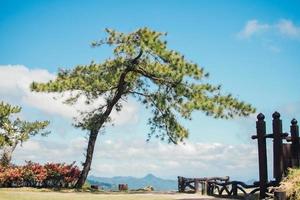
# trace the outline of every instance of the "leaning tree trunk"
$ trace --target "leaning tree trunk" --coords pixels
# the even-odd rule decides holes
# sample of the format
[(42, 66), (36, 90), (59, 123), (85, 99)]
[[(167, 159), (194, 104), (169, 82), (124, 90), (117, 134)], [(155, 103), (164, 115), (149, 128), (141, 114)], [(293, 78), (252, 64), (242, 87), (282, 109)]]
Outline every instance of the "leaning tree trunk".
[(79, 178), (75, 186), (75, 188), (82, 188), (86, 180), (91, 167), (94, 149), (99, 130), (101, 129), (103, 125), (107, 120), (113, 108), (121, 98), (123, 94), (125, 94), (126, 89), (128, 85), (126, 81), (125, 80), (127, 74), (132, 70), (134, 65), (137, 64), (137, 60), (142, 56), (143, 51), (141, 50), (138, 56), (131, 61), (131, 66), (127, 67), (127, 68), (120, 76), (117, 87), (116, 93), (113, 98), (109, 103), (105, 111), (101, 117), (100, 117), (95, 126), (90, 132), (89, 140), (88, 145), (85, 163), (83, 164), (83, 168)]
[(17, 142), (16, 142), (11, 146), (5, 146), (2, 150), (1, 158), (0, 161), (0, 165), (3, 166), (9, 166), (11, 162), (12, 158), (13, 151), (14, 151), (17, 145)]
[(118, 85), (116, 94), (107, 106), (106, 110), (103, 114), (98, 120), (94, 128), (90, 132), (88, 146), (87, 150), (85, 163), (83, 164), (83, 168), (79, 178), (75, 186), (75, 188), (82, 188), (86, 180), (91, 167), (93, 155), (95, 144), (97, 137), (99, 131), (103, 125), (107, 120), (113, 108), (120, 99), (124, 92), (127, 86), (125, 79), (126, 76), (129, 71), (126, 70), (121, 74)]
[(91, 167), (94, 150), (96, 141), (98, 134), (99, 131), (108, 118), (113, 108), (116, 103), (120, 98), (121, 94), (117, 93), (117, 94), (113, 99), (112, 103), (109, 105), (108, 106), (102, 117), (99, 119), (98, 126), (97, 126), (93, 129), (90, 132), (87, 150), (86, 155), (86, 159), (83, 165), (83, 169), (82, 170), (79, 178), (77, 182), (76, 183), (75, 188), (80, 189), (84, 184), (86, 180)]
[(83, 169), (77, 182), (75, 186), (77, 188), (81, 188), (84, 184), (85, 182), (91, 167), (93, 155), (95, 144), (98, 134), (98, 130), (93, 130), (95, 131), (91, 131), (90, 134), (89, 138), (87, 151), (86, 155), (86, 159), (83, 165)]

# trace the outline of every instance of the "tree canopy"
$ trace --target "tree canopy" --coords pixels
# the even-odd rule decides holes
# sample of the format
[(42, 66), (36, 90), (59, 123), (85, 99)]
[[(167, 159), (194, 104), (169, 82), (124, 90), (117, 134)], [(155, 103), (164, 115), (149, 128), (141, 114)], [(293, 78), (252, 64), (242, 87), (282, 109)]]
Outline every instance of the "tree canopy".
[(169, 142), (177, 143), (188, 136), (188, 131), (178, 122), (178, 117), (182, 117), (186, 119), (191, 119), (191, 113), (195, 110), (199, 110), (203, 111), (208, 115), (217, 118), (230, 118), (234, 116), (246, 116), (256, 111), (251, 105), (238, 100), (230, 94), (221, 95), (221, 85), (213, 85), (204, 81), (209, 76), (200, 65), (187, 60), (181, 53), (167, 49), (167, 43), (162, 37), (167, 34), (154, 31), (147, 28), (141, 28), (134, 32), (127, 34), (108, 29), (105, 29), (109, 36), (103, 40), (93, 42), (91, 46), (96, 47), (105, 44), (114, 47), (114, 59), (108, 59), (102, 63), (91, 62), (89, 65), (79, 65), (70, 70), (60, 70), (55, 80), (45, 83), (32, 83), (31, 87), (33, 91), (46, 92), (55, 92), (74, 91), (73, 95), (65, 102), (72, 104), (83, 94), (87, 99), (87, 103), (91, 103), (101, 95), (105, 98), (106, 104), (87, 113), (84, 113), (84, 118), (76, 124), (78, 126), (90, 130), (97, 126), (100, 117), (104, 114), (107, 107), (113, 103), (119, 112), (122, 108), (122, 101), (113, 102), (115, 97), (119, 95), (122, 99), (126, 99), (130, 95), (134, 96), (139, 101), (152, 111), (153, 117), (149, 119), (150, 129), (151, 130), (149, 136), (154, 135), (162, 139), (167, 138)]
[(17, 106), (13, 106), (7, 103), (0, 102), (0, 149), (5, 149), (2, 156), (1, 161), (6, 162), (10, 162), (11, 155), (15, 148), (18, 144), (28, 140), (32, 136), (39, 134), (44, 135), (42, 136), (46, 135), (50, 132), (41, 132), (49, 123), (49, 121), (37, 121), (33, 122), (23, 121), (18, 117), (13, 116), (21, 112), (21, 107)]
[(148, 135), (148, 139), (153, 135), (159, 138), (176, 144), (188, 137), (188, 130), (182, 126), (179, 120), (180, 118), (191, 119), (192, 111), (199, 110), (204, 112), (208, 115), (217, 118), (231, 118), (235, 116), (246, 116), (256, 111), (251, 105), (237, 99), (230, 94), (221, 94), (221, 85), (213, 85), (205, 81), (208, 76), (204, 69), (197, 64), (190, 61), (178, 52), (167, 48), (167, 42), (162, 38), (167, 34), (154, 31), (148, 28), (142, 28), (128, 34), (109, 29), (105, 29), (108, 35), (105, 39), (93, 42), (91, 46), (96, 47), (106, 44), (113, 48), (113, 58), (108, 59), (100, 63), (92, 62), (86, 65), (79, 65), (72, 69), (59, 71), (55, 79), (46, 83), (38, 83), (34, 82), (30, 85), (32, 90), (38, 92), (72, 92), (64, 103), (73, 104), (82, 96), (84, 96), (87, 104), (93, 103), (100, 97), (104, 98), (105, 103), (90, 111), (82, 112), (82, 117), (77, 120), (76, 126), (90, 131), (86, 157), (81, 175), (76, 185), (79, 189), (84, 184), (91, 166), (95, 143), (99, 132), (110, 119), (110, 115), (113, 109), (121, 112), (123, 103), (130, 96), (134, 97), (153, 113), (148, 122), (150, 126), (150, 131)]

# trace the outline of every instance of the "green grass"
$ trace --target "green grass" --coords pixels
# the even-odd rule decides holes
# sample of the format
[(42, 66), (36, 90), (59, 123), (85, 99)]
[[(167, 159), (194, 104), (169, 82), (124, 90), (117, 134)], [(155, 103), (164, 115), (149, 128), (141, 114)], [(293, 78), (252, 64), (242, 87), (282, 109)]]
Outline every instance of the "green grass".
[(0, 188), (0, 199), (3, 200), (70, 200), (127, 200), (171, 200), (175, 199), (176, 194), (151, 194), (147, 193), (141, 194), (115, 193), (103, 193), (81, 192), (76, 192), (72, 190), (57, 191), (53, 191), (44, 189), (20, 188)]

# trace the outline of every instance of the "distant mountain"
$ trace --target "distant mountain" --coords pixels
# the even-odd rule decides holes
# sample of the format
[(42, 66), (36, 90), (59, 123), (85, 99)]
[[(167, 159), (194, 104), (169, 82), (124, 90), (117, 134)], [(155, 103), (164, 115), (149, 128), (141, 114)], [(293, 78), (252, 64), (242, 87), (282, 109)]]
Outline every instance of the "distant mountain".
[(149, 174), (142, 178), (131, 177), (131, 176), (126, 177), (118, 176), (110, 178), (104, 177), (88, 176), (88, 181), (89, 183), (94, 185), (98, 185), (105, 189), (117, 189), (119, 183), (120, 184), (128, 184), (129, 189), (138, 189), (143, 188), (147, 186), (153, 186), (155, 191), (168, 191), (177, 190), (177, 181), (173, 180), (168, 180), (157, 177), (152, 174)]

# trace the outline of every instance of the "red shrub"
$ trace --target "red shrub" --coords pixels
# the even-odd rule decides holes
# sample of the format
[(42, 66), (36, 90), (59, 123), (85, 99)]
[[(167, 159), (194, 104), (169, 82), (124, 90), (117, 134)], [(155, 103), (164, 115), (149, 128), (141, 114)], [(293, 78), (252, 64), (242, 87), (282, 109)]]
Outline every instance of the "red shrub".
[(67, 166), (65, 163), (49, 163), (42, 165), (38, 163), (34, 163), (30, 161), (26, 161), (26, 165), (22, 166), (10, 166), (5, 168), (0, 166), (0, 186), (9, 187), (21, 186), (40, 187), (73, 187), (78, 179), (80, 174), (80, 171), (78, 167), (74, 165), (75, 162)]
[(22, 168), (21, 167), (11, 166), (13, 167), (8, 167), (2, 172), (1, 173), (0, 178), (1, 180), (0, 184), (6, 186), (10, 187), (17, 186), (21, 186), (23, 182), (22, 172)]
[(30, 161), (27, 161), (25, 166), (23, 166), (23, 174), (24, 182), (26, 186), (41, 186), (43, 182), (47, 177), (47, 171), (44, 166), (43, 166), (38, 163), (34, 163)]

